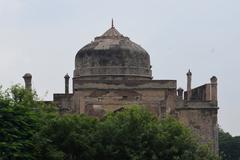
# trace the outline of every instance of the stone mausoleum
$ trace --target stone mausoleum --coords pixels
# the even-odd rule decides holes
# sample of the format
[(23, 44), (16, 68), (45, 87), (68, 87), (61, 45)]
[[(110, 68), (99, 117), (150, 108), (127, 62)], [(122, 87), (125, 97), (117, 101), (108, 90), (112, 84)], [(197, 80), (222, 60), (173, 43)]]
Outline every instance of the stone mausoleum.
[[(108, 112), (114, 112), (119, 111), (129, 104), (139, 104), (146, 107), (160, 118), (166, 115), (172, 115), (191, 128), (196, 134), (200, 135), (203, 143), (208, 143), (212, 145), (214, 151), (218, 153), (218, 131), (217, 114), (218, 110), (217, 97), (217, 79), (214, 75), (210, 80), (210, 82), (195, 88), (191, 88), (191, 80), (192, 74), (189, 69), (187, 73), (187, 88), (185, 92), (182, 88), (177, 88), (177, 80), (154, 80), (152, 76), (152, 71), (149, 54), (140, 46), (118, 32), (112, 23), (111, 28), (78, 51), (75, 58), (75, 68), (73, 76), (73, 91), (69, 93), (69, 76), (65, 74), (65, 93), (57, 93), (53, 95), (53, 101), (58, 105), (60, 112), (77, 113), (84, 113), (89, 115), (101, 117)], [(26, 87), (31, 88), (31, 74), (25, 74), (24, 76)]]

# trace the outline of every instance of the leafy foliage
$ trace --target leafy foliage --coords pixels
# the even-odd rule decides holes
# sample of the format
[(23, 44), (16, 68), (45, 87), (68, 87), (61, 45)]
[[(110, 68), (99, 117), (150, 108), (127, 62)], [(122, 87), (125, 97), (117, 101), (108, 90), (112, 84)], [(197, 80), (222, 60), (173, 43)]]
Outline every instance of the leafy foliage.
[(97, 157), (101, 156), (101, 159), (112, 159), (119, 160), (123, 159), (130, 160), (152, 160), (156, 159), (173, 160), (179, 160), (216, 159), (216, 157), (205, 147), (199, 145), (189, 129), (185, 128), (184, 126), (174, 119), (170, 117), (160, 121), (153, 115), (144, 108), (132, 107), (121, 112), (109, 114), (100, 124), (99, 127), (97, 140), (99, 144), (97, 152)]
[(66, 115), (61, 117), (57, 117), (48, 122), (50, 123), (44, 127), (40, 133), (36, 135), (35, 139), (36, 145), (36, 159), (47, 159), (51, 160), (60, 159), (73, 159), (71, 160), (80, 159), (86, 159), (91, 160), (93, 155), (95, 154), (94, 141), (94, 134), (96, 130), (97, 120), (93, 118), (82, 115)]
[(11, 88), (5, 91), (0, 90), (0, 125), (1, 123), (0, 132), (0, 159), (4, 160), (7, 159), (33, 159), (32, 153), (34, 148), (34, 144), (32, 143), (32, 139), (36, 132), (40, 130), (40, 128), (44, 121), (43, 120), (46, 114), (45, 114), (47, 110), (43, 108), (48, 108), (44, 104), (36, 101), (36, 94), (32, 93), (30, 90), (26, 90), (20, 86), (16, 85)]
[(224, 132), (221, 128), (219, 131), (219, 147), (220, 153), (224, 160), (239, 160), (240, 158), (240, 136), (236, 136), (236, 137), (231, 136), (228, 132)]
[[(41, 159), (63, 159), (80, 160), (98, 159), (107, 160), (111, 159), (118, 160), (156, 160), (160, 159), (169, 160), (213, 160), (217, 159), (206, 146), (199, 145), (189, 129), (186, 128), (173, 118), (167, 118), (161, 121), (159, 121), (156, 117), (146, 110), (140, 107), (131, 107), (120, 112), (114, 113), (110, 113), (105, 117), (103, 119), (99, 120), (81, 115), (66, 115), (55, 119), (48, 124), (41, 133), (39, 138), (45, 145), (38, 145), (39, 155), (42, 156)], [(61, 157), (53, 156), (57, 154), (62, 155)]]

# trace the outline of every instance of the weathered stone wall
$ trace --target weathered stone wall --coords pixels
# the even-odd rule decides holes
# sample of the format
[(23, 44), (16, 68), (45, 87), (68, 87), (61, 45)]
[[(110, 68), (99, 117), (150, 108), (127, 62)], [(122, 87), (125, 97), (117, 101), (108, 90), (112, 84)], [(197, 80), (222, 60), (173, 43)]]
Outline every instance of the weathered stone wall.
[(53, 96), (53, 100), (55, 104), (59, 107), (60, 112), (73, 112), (72, 105), (73, 107), (73, 94), (54, 94)]
[(217, 117), (217, 113), (218, 107), (214, 106), (209, 102), (185, 102), (184, 106), (180, 107), (181, 106), (178, 106), (176, 111), (178, 119), (186, 125), (192, 128), (193, 132), (197, 134), (200, 138), (203, 143), (209, 143), (212, 147), (215, 152), (218, 153), (218, 130)]
[(101, 115), (101, 116), (107, 112), (111, 112), (117, 110), (122, 107), (132, 104), (138, 104), (146, 106), (152, 112), (161, 117), (170, 112), (175, 108), (176, 104), (176, 81), (155, 81), (151, 80), (145, 81), (92, 81), (84, 81), (75, 81), (74, 86), (75, 91), (74, 96), (74, 104), (76, 112), (85, 113), (92, 115)]
[(138, 104), (143, 105), (149, 108), (149, 110), (156, 114), (159, 116), (166, 113), (162, 113), (162, 112), (166, 112), (167, 103), (166, 102), (165, 96), (165, 92), (160, 90), (139, 90), (141, 91), (133, 90), (102, 90), (98, 89), (100, 90), (92, 90), (78, 91), (78, 95), (80, 95), (80, 112), (85, 113), (92, 115), (96, 115), (99, 110), (103, 115), (107, 112), (112, 112), (118, 109), (131, 104)]
[(191, 90), (191, 96), (188, 98), (187, 90), (184, 94), (184, 99), (187, 100), (187, 99), (193, 101), (210, 101), (211, 99), (211, 84), (204, 84), (204, 85), (197, 87)]
[(174, 80), (113, 80), (115, 81), (109, 80), (81, 80), (77, 78), (74, 78), (73, 81), (73, 88), (74, 92), (79, 90), (94, 89), (140, 89), (138, 90), (145, 89), (174, 89), (176, 92), (176, 81)]

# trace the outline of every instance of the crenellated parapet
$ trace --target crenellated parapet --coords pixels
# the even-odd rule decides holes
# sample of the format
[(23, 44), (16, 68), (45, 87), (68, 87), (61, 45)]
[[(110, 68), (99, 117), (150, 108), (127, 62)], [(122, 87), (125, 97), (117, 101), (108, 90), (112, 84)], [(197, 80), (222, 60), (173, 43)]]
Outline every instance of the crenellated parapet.
[(187, 91), (184, 92), (184, 100), (187, 101), (198, 101), (207, 102), (211, 102), (216, 105), (217, 105), (217, 78), (214, 76), (210, 78), (210, 83), (205, 84), (192, 89), (191, 88), (191, 77), (190, 79), (188, 73), (187, 82)]

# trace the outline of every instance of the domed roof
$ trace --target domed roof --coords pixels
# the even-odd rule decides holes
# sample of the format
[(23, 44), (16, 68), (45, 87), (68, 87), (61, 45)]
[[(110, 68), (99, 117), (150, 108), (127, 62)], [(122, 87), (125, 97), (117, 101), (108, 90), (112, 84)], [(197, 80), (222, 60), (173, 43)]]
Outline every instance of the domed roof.
[(32, 78), (32, 75), (29, 73), (25, 73), (27, 74), (24, 74), (23, 78)]
[(94, 41), (88, 44), (81, 49), (80, 49), (75, 58), (75, 66), (74, 77), (82, 79), (151, 79), (152, 77), (151, 71), (150, 60), (148, 53), (140, 46), (133, 42), (127, 37), (124, 36), (116, 30), (112, 23), (112, 27), (108, 30), (102, 35), (98, 37), (96, 37)]

